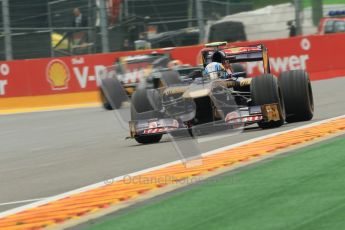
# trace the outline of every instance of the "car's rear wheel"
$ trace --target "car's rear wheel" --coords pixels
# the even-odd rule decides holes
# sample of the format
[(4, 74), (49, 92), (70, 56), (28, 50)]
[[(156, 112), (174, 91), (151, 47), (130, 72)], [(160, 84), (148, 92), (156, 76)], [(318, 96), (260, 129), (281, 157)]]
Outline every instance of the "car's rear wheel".
[(301, 70), (291, 70), (293, 71), (282, 72), (279, 78), (279, 84), (283, 95), (286, 112), (286, 121), (288, 122), (307, 121), (312, 119), (314, 112), (314, 105), (312, 89), (309, 77), (305, 71)]
[(253, 104), (256, 105), (272, 104), (274, 103), (278, 104), (278, 108), (280, 111), (280, 119), (277, 121), (262, 121), (258, 123), (259, 127), (264, 128), (273, 128), (278, 127), (284, 124), (285, 116), (285, 110), (282, 96), (277, 80), (277, 78), (270, 74), (265, 74), (255, 77), (251, 82), (251, 95)]

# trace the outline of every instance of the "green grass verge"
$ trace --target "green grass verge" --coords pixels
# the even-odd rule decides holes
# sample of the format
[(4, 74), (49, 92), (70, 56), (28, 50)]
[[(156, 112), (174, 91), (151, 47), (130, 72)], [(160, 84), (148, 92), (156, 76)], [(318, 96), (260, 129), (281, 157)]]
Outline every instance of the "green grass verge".
[(156, 229), (175, 230), (196, 229), (200, 230), (221, 229), (244, 229), (248, 230), (269, 229), (286, 229), (290, 230), (303, 229), (326, 229), (345, 229), (345, 138), (342, 137), (296, 151), (290, 154), (282, 155), (272, 160), (255, 165), (220, 177), (216, 177), (211, 181), (194, 186), (187, 190), (178, 192), (173, 195), (130, 210), (121, 214), (108, 218), (103, 222), (88, 226), (90, 230), (120, 229), (124, 230), (131, 229), (152, 230)]

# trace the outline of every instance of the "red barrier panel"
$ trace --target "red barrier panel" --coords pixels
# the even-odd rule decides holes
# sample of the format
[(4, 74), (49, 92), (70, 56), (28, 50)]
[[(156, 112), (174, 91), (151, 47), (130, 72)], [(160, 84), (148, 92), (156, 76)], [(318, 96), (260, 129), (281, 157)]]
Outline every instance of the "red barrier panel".
[[(0, 62), (0, 98), (5, 97), (30, 96), (91, 91), (97, 90), (98, 81), (97, 72), (102, 69), (113, 64), (117, 57), (152, 52), (150, 51), (130, 52), (124, 52), (57, 58), (51, 58)], [(343, 57), (345, 53), (345, 33), (341, 34), (325, 35), (316, 35), (284, 39), (234, 43), (234, 45), (244, 45), (262, 43), (268, 47), (272, 72), (278, 74), (283, 71), (294, 69), (306, 69), (314, 80), (345, 75), (345, 64)], [(200, 51), (203, 46), (199, 46), (181, 47), (170, 50), (171, 54), (174, 59), (180, 59), (183, 63), (188, 64), (195, 65), (200, 63)], [(258, 75), (262, 70), (262, 64), (254, 62), (246, 65), (248, 73), (252, 75)]]

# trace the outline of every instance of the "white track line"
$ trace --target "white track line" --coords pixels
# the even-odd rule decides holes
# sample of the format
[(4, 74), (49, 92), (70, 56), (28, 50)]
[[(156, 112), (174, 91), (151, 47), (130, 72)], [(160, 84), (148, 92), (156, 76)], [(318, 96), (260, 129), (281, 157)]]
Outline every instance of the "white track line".
[(38, 198), (36, 199), (32, 199), (26, 200), (16, 201), (1, 203), (0, 202), (0, 206), (5, 206), (14, 204), (27, 203), (33, 202), (35, 201), (39, 201), (44, 200), (49, 198)]
[[(0, 218), (7, 217), (5, 216), (11, 215), (33, 208), (55, 201), (69, 196), (84, 192), (101, 187), (106, 186), (106, 181), (114, 182), (122, 179), (129, 176), (132, 177), (149, 172), (170, 166), (176, 164), (181, 163), (181, 160), (177, 160), (172, 162), (157, 166), (146, 169), (136, 172), (130, 174), (124, 175), (107, 180), (100, 182), (84, 187), (64, 193), (54, 196), (50, 197), (46, 199), (29, 204), (9, 210), (0, 213)], [(345, 118), (345, 114), (340, 116), (339, 116), (328, 119), (323, 120), (284, 131), (279, 132), (266, 135), (256, 138), (234, 144), (213, 150), (202, 154), (204, 156), (215, 154), (215, 153), (227, 150), (246, 144), (250, 143), (267, 138), (282, 134), (293, 131), (315, 126), (321, 124), (341, 118)]]

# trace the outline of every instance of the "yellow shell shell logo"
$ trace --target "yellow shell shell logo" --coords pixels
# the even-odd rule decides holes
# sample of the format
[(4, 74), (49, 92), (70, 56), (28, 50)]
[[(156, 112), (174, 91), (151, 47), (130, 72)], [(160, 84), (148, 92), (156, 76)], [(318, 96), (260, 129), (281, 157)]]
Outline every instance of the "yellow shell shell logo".
[(67, 66), (63, 61), (57, 59), (53, 59), (47, 66), (47, 72), (46, 70), (47, 79), (51, 86), (53, 90), (63, 90), (68, 88), (68, 83), (70, 79), (70, 74), (69, 70)]

